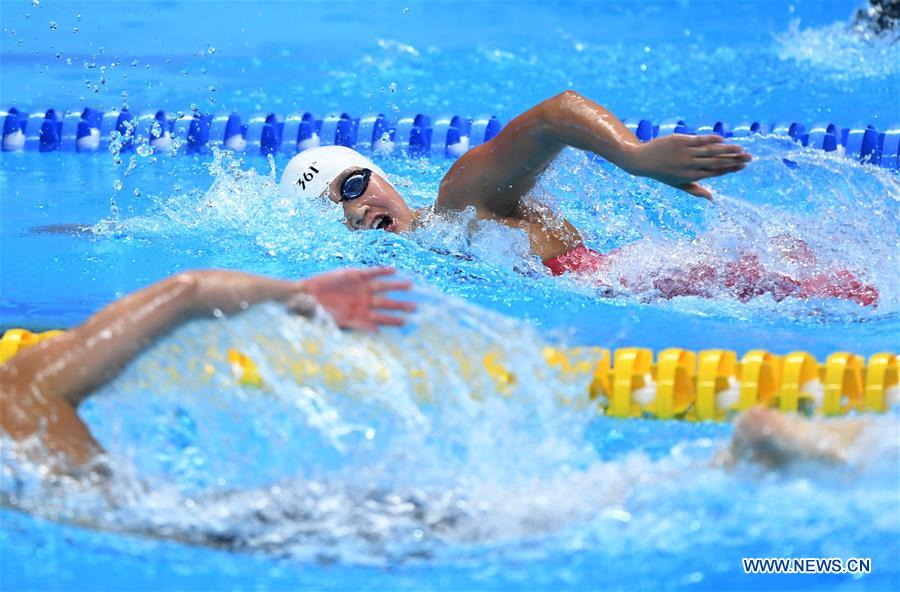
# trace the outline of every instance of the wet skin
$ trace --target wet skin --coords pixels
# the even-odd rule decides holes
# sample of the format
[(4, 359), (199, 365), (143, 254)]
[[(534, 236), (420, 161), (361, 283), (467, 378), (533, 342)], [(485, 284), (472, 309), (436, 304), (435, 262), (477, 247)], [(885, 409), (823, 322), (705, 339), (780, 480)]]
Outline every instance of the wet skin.
[[(545, 261), (561, 255), (582, 244), (581, 234), (568, 222), (547, 211), (536, 211), (523, 200), (539, 177), (564, 147), (571, 146), (595, 153), (632, 174), (652, 178), (701, 198), (710, 199), (713, 195), (697, 181), (742, 170), (752, 158), (741, 146), (726, 144), (720, 136), (673, 135), (642, 143), (609, 111), (574, 91), (567, 91), (545, 101), (512, 120), (496, 138), (469, 151), (457, 160), (442, 180), (434, 211), (459, 211), (473, 206), (478, 218), (494, 220), (526, 232), (534, 255)], [(346, 177), (359, 169), (353, 167), (337, 177), (329, 187), (328, 198), (343, 207), (347, 226), (353, 230), (379, 229), (397, 233), (408, 231), (427, 210), (412, 211), (400, 195), (382, 178), (373, 172), (368, 188), (361, 197), (350, 201), (340, 200), (340, 185)]]

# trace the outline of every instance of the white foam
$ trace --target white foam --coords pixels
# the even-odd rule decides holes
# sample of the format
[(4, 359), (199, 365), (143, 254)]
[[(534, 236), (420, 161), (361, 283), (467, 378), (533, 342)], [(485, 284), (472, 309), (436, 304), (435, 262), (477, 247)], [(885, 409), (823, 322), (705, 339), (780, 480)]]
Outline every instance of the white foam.
[(646, 406), (655, 402), (657, 395), (657, 384), (653, 379), (652, 374), (644, 374), (644, 386), (632, 392), (632, 400), (640, 406)]
[(735, 409), (740, 399), (740, 382), (733, 376), (727, 376), (729, 386), (716, 394), (716, 405), (719, 410)]
[(24, 149), (25, 141), (25, 135), (19, 130), (3, 136), (2, 145), (2, 149), (5, 151), (19, 151)]

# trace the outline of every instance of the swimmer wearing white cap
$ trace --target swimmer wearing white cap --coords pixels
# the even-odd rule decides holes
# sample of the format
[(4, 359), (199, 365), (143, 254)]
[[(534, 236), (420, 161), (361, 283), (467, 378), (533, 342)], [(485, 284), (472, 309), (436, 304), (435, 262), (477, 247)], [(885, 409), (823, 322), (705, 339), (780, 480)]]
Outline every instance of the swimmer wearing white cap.
[[(548, 219), (546, 214), (539, 215), (522, 202), (541, 174), (564, 147), (571, 146), (595, 153), (632, 174), (649, 177), (707, 199), (712, 195), (696, 181), (741, 170), (751, 158), (740, 146), (725, 144), (720, 136), (671, 135), (643, 143), (608, 110), (573, 91), (567, 91), (545, 101), (512, 120), (494, 139), (463, 154), (442, 180), (434, 211), (474, 208), (479, 218), (495, 220), (528, 232), (533, 253), (546, 262), (581, 246), (581, 236), (569, 222)], [(377, 229), (397, 233), (409, 230), (425, 212), (411, 210), (380, 168), (364, 156), (349, 148), (329, 146), (307, 150), (296, 155), (287, 166), (281, 178), (280, 187), (283, 196), (297, 199), (325, 197), (342, 206), (347, 226), (353, 230)]]
[[(357, 151), (338, 146), (314, 148), (297, 154), (287, 166), (280, 180), (281, 195), (298, 200), (325, 197), (342, 207), (346, 224), (352, 230), (384, 230), (398, 234), (411, 229), (425, 214), (473, 208), (478, 218), (492, 220), (527, 232), (531, 250), (554, 275), (582, 272), (598, 282), (598, 272), (613, 267), (612, 260), (623, 252), (600, 253), (584, 246), (579, 230), (547, 208), (536, 208), (524, 199), (553, 159), (567, 146), (593, 152), (631, 174), (651, 178), (701, 198), (712, 199), (712, 194), (697, 181), (741, 171), (752, 158), (740, 145), (727, 144), (722, 136), (672, 134), (642, 143), (620, 120), (600, 105), (571, 90), (548, 99), (512, 120), (495, 138), (463, 154), (443, 178), (434, 208), (412, 211), (380, 168)], [(843, 298), (873, 307), (878, 302), (877, 290), (853, 277), (853, 281), (822, 275), (794, 278), (763, 268), (751, 254), (720, 265), (698, 264), (665, 277), (654, 278), (648, 287), (667, 297), (729, 292), (741, 301), (768, 293), (775, 298), (821, 296)], [(802, 241), (793, 240), (791, 250), (808, 250)]]

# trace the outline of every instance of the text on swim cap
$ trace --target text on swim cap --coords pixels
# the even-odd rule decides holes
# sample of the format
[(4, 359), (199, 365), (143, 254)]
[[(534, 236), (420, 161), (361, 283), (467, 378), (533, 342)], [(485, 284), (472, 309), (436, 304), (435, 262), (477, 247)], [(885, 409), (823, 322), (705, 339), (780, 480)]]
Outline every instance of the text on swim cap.
[(308, 168), (310, 172), (304, 172), (298, 180), (297, 184), (301, 186), (305, 191), (307, 182), (311, 182), (315, 175), (320, 171), (311, 165)]

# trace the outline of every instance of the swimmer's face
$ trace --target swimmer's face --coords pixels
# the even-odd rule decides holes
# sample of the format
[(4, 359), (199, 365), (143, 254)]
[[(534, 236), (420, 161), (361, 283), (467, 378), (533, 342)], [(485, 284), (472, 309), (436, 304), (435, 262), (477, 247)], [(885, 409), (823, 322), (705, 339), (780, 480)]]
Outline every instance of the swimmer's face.
[(412, 212), (402, 198), (390, 184), (376, 173), (372, 171), (366, 190), (360, 197), (350, 200), (341, 200), (341, 186), (347, 177), (361, 170), (358, 166), (346, 170), (329, 185), (328, 198), (343, 207), (346, 226), (352, 230), (384, 230), (395, 233), (400, 233), (410, 229), (414, 217)]

